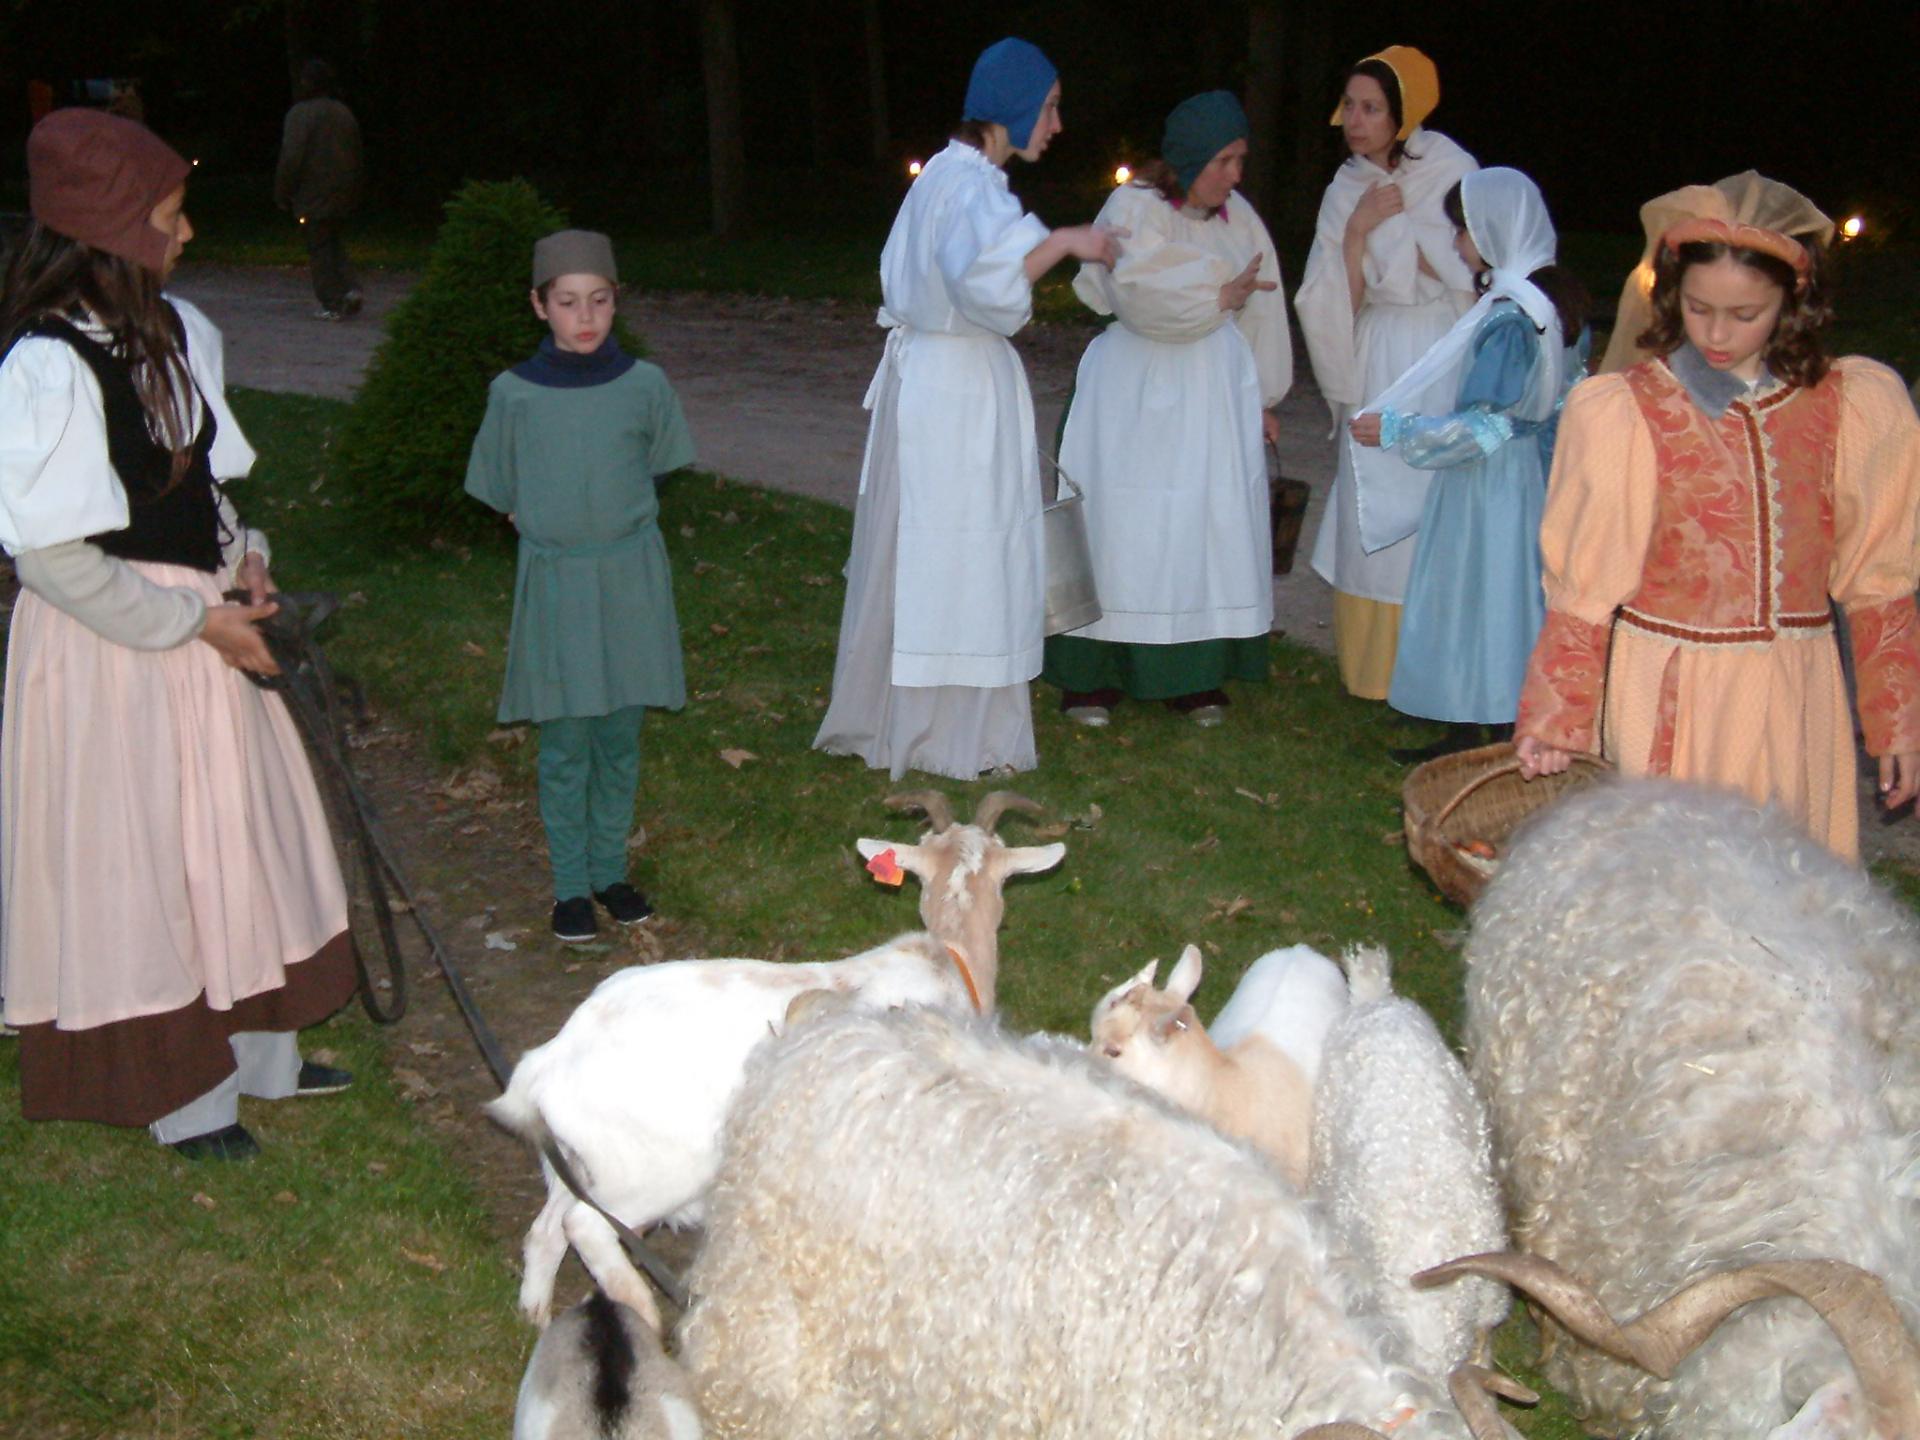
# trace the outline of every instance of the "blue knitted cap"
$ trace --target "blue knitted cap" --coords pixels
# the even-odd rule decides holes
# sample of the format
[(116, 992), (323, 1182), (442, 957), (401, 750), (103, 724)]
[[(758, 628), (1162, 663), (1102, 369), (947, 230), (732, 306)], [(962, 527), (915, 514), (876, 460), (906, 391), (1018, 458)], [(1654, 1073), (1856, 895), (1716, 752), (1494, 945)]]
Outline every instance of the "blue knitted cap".
[(1012, 147), (1023, 150), (1030, 142), (1044, 102), (1057, 76), (1056, 68), (1034, 44), (1010, 36), (986, 48), (975, 61), (965, 98), (962, 119), (992, 122), (1005, 126)]
[(1200, 172), (1229, 144), (1249, 137), (1249, 123), (1239, 100), (1230, 91), (1216, 90), (1191, 97), (1176, 107), (1167, 117), (1160, 154), (1174, 172), (1182, 191), (1189, 190)]

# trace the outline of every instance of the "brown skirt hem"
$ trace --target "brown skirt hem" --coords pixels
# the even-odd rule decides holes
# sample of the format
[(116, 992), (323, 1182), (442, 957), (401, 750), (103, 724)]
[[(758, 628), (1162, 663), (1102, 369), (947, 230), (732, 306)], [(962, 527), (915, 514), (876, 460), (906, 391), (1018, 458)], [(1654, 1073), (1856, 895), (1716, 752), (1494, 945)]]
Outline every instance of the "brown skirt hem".
[(77, 1030), (63, 1030), (54, 1022), (22, 1026), (19, 1031), (22, 1114), (27, 1120), (77, 1120), (124, 1126), (146, 1126), (211, 1090), (236, 1070), (228, 1037), (239, 1032), (294, 1031), (317, 1023), (337, 1011), (353, 994), (358, 980), (352, 936), (343, 930), (307, 959), (287, 966), (282, 986), (250, 997), (221, 1012), (208, 1006), (204, 996), (175, 1010)]

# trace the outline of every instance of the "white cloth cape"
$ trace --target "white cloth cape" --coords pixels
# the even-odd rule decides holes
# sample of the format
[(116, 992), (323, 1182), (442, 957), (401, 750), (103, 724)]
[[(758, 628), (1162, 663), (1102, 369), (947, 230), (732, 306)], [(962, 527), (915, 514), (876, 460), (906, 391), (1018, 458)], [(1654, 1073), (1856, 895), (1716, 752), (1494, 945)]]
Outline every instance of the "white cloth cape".
[[(1388, 409), (1414, 414), (1421, 397), (1443, 388), (1457, 395), (1480, 326), (1497, 300), (1510, 298), (1545, 335), (1528, 393), (1512, 412), (1517, 419), (1545, 420), (1560, 397), (1565, 355), (1556, 306), (1527, 276), (1557, 259), (1557, 236), (1537, 186), (1523, 173), (1503, 166), (1471, 172), (1461, 180), (1463, 208), (1474, 246), (1490, 269), (1490, 283), (1474, 306), (1400, 378), (1356, 413), (1378, 413)], [(1407, 466), (1393, 450), (1359, 444), (1344, 428), (1338, 440), (1347, 447), (1354, 477), (1362, 546), (1371, 554), (1414, 533), (1419, 525), (1432, 472)]]
[(1219, 291), (1259, 254), (1261, 279), (1280, 282), (1272, 238), (1249, 203), (1237, 193), (1213, 219), (1174, 207), (1151, 188), (1125, 185), (1111, 194), (1097, 222), (1130, 231), (1115, 267), (1082, 266), (1074, 290), (1091, 309), (1118, 319), (1091, 343), (1081, 362), (1061, 452), (1061, 468), (1082, 487), (1102, 618), (1074, 635), (1102, 641), (1161, 644), (1265, 634), (1272, 626), (1271, 537), (1261, 411), (1284, 399), (1293, 379), (1291, 346), (1281, 291), (1256, 291), (1233, 316), (1219, 309)]
[[(71, 346), (59, 340), (27, 336), (16, 343), (0, 365), (0, 543), (10, 555), (124, 528), (129, 520), (127, 496), (109, 461), (103, 400), (93, 372)], [(256, 457), (225, 400), (223, 347), (220, 332), (195, 305), (170, 295), (186, 331), (189, 370), (198, 387), (191, 423), (199, 425), (202, 400), (211, 407), (217, 430), (210, 459), (213, 477), (223, 481), (247, 475)]]
[(881, 258), (883, 305), (877, 320), (890, 334), (865, 404), (871, 410), (891, 371), (900, 375), (897, 437), (870, 426), (862, 489), (876, 444), (897, 443), (901, 493), (891, 679), (895, 685), (994, 687), (1028, 681), (1041, 667), (1044, 600), (1042, 501), (1031, 398), (1022, 364), (1008, 340), (1031, 316), (1031, 287), (1024, 270), (1025, 257), (1048, 236), (1047, 226), (1022, 212), (1003, 172), (972, 147), (955, 141), (923, 168), (897, 216)]

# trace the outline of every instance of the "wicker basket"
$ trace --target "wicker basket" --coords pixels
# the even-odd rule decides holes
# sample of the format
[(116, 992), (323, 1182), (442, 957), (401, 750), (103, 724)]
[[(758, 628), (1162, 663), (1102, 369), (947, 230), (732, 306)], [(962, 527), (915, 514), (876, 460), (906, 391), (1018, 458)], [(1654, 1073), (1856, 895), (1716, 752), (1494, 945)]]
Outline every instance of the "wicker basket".
[(1409, 774), (1403, 787), (1404, 828), (1408, 851), (1445, 896), (1463, 906), (1472, 904), (1498, 869), (1498, 860), (1469, 854), (1455, 842), (1483, 842), (1499, 850), (1523, 819), (1565, 794), (1583, 788), (1613, 768), (1592, 755), (1576, 754), (1571, 768), (1560, 774), (1523, 780), (1512, 743), (1502, 743), (1449, 754), (1420, 765)]

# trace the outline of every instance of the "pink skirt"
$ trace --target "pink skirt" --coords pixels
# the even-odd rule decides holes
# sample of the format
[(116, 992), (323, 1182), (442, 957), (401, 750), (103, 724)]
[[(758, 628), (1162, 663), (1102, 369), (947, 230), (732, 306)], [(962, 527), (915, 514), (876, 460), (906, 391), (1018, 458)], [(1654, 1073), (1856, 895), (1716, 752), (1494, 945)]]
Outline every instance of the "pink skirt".
[[(76, 1031), (197, 1007), (220, 1013), (289, 984), (289, 968), (318, 956), (347, 931), (347, 900), (325, 814), (295, 726), (279, 696), (263, 691), (197, 639), (165, 651), (137, 651), (107, 640), (27, 591), (14, 610), (7, 657), (4, 722), (0, 727), (0, 990), (8, 1023)], [(195, 589), (212, 605), (221, 603), (216, 577), (182, 567), (136, 562), (134, 568), (159, 585)]]

